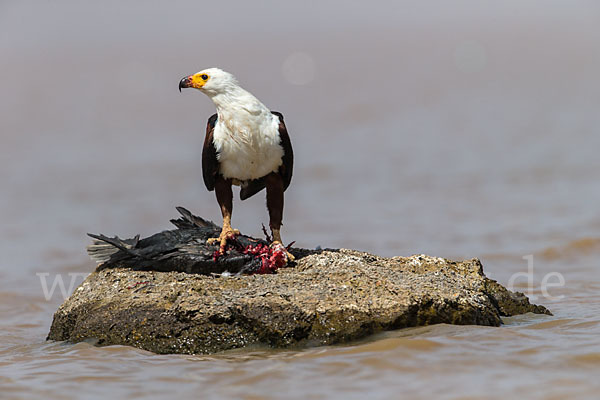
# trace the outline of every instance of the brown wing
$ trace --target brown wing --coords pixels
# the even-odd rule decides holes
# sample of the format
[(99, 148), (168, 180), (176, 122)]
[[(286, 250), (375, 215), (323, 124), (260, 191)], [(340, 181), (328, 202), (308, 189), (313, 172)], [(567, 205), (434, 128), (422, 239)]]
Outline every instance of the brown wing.
[(290, 183), (292, 178), (293, 168), (293, 152), (291, 142), (284, 121), (283, 116), (280, 112), (272, 111), (273, 114), (278, 116), (280, 121), (279, 128), (279, 132), (281, 140), (281, 144), (284, 150), (283, 162), (279, 169), (279, 172), (283, 179), (284, 185), (284, 190), (286, 190)]
[[(284, 185), (284, 191), (288, 187), (291, 181), (293, 166), (293, 153), (290, 140), (283, 119), (283, 115), (277, 111), (272, 111), (273, 114), (279, 117), (280, 124), (279, 125), (279, 131), (281, 144), (284, 150), (283, 162), (278, 171), (278, 172), (282, 178)], [(240, 199), (244, 200), (261, 191), (266, 186), (265, 177), (260, 177), (262, 178), (247, 181), (240, 191)]]
[(213, 143), (213, 135), (214, 129), (217, 119), (217, 114), (213, 114), (209, 119), (207, 125), (206, 132), (202, 154), (202, 165), (203, 179), (206, 187), (209, 191), (213, 191), (215, 187), (215, 182), (219, 169), (219, 164), (217, 158), (217, 153)]

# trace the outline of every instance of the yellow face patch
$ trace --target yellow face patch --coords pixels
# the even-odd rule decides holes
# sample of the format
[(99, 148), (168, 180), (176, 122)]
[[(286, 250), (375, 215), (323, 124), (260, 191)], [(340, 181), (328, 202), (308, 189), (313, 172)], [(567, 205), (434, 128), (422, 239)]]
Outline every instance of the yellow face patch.
[(201, 89), (206, 83), (210, 78), (207, 74), (203, 73), (196, 73), (198, 74), (191, 75), (189, 78), (189, 86), (197, 89)]

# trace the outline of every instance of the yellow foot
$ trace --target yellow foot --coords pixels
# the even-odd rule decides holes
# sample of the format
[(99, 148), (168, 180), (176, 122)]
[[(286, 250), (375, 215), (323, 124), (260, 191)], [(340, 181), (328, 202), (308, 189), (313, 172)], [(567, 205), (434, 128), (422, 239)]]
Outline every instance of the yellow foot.
[(219, 254), (224, 254), (225, 252), (227, 240), (231, 239), (240, 234), (240, 231), (236, 229), (232, 229), (231, 227), (224, 227), (221, 232), (219, 238), (211, 238), (207, 239), (207, 245), (211, 245), (219, 241)]
[(285, 248), (286, 258), (287, 256), (287, 261), (290, 262), (295, 260), (295, 257), (288, 251), (287, 250), (280, 241), (274, 240), (269, 246), (273, 248), (279, 246), (283, 247), (284, 250)]

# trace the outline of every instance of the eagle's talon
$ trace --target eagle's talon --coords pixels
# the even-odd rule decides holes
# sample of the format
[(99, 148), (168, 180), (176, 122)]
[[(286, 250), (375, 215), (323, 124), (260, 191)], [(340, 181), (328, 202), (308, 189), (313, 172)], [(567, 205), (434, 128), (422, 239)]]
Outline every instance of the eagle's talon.
[(220, 233), (219, 237), (215, 238), (209, 238), (206, 242), (208, 245), (212, 245), (219, 241), (219, 254), (222, 255), (225, 253), (226, 248), (227, 240), (232, 239), (239, 235), (240, 235), (240, 231), (236, 229), (228, 228), (224, 228)]
[(295, 260), (295, 258), (280, 241), (275, 240), (271, 242), (270, 247), (274, 249), (278, 248), (278, 247), (282, 249), (285, 253), (287, 260), (287, 262), (291, 262)]

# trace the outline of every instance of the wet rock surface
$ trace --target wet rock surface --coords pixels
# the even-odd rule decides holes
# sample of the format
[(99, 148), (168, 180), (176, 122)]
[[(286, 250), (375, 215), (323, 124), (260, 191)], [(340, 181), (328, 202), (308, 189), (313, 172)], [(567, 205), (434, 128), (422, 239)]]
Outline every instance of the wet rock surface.
[(485, 276), (480, 262), (476, 259), (458, 262), (423, 255), (407, 257), (384, 258), (352, 250), (313, 251), (294, 249), (295, 261), (275, 274), (230, 276), (193, 274), (177, 271), (133, 270), (129, 268), (99, 268), (85, 280), (55, 313), (48, 339), (75, 342), (92, 339), (99, 345), (123, 344), (159, 353), (211, 353), (258, 344), (280, 347), (333, 344), (355, 340), (380, 331), (440, 323), (500, 326), (502, 317), (529, 312), (550, 314), (544, 307), (530, 304), (524, 295), (511, 292)]

